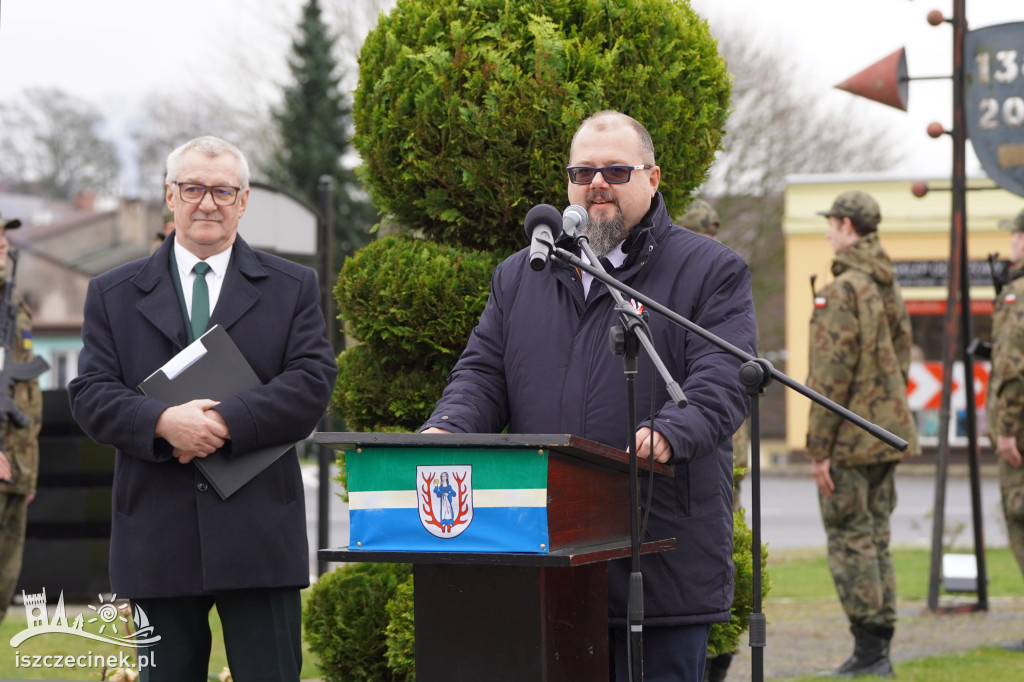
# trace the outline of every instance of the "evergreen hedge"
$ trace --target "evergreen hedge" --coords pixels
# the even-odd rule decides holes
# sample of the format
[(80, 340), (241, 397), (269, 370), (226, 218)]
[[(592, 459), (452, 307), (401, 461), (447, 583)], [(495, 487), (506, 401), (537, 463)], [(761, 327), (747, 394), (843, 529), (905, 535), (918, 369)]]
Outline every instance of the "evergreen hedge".
[[(662, 171), (661, 189), (671, 214), (682, 210), (705, 177), (721, 142), (729, 107), (730, 79), (705, 21), (683, 0), (399, 0), (365, 39), (359, 58), (360, 76), (353, 103), (354, 145), (363, 162), (358, 171), (376, 207), (398, 228), (423, 237), (397, 236), (376, 241), (347, 260), (334, 291), (346, 330), (359, 344), (342, 353), (332, 406), (352, 431), (414, 430), (426, 419), (484, 306), (490, 274), (499, 261), (526, 244), (521, 225), (528, 209), (539, 202), (564, 206), (567, 180), (564, 172), (572, 134), (584, 118), (602, 109), (615, 109), (635, 117), (650, 130)], [(413, 676), (412, 596), (408, 565), (356, 564), (327, 575), (313, 588), (306, 607), (306, 636), (329, 680), (406, 680)], [(387, 602), (388, 624), (376, 618)]]
[(397, 587), (411, 577), (411, 566), (404, 564), (356, 564), (344, 565), (333, 572), (324, 574), (312, 588), (304, 607), (303, 618), (305, 638), (311, 651), (315, 653), (325, 682), (399, 682), (400, 678), (394, 677), (387, 663), (387, 643), (382, 635), (388, 624), (387, 604), (395, 595)]
[(485, 305), (489, 289), (489, 276), (500, 260), (495, 254), (468, 251), (404, 235), (394, 235), (375, 241), (346, 260), (334, 290), (340, 313), (347, 326), (349, 335), (360, 342), (339, 355), (339, 371), (331, 407), (344, 417), (351, 430), (416, 430), (425, 420), (444, 388), (446, 377), (465, 345)]
[(650, 130), (663, 174), (662, 190), (671, 214), (683, 210), (692, 191), (702, 183), (721, 143), (729, 105), (731, 81), (706, 23), (684, 0), (400, 0), (365, 39), (359, 58), (360, 76), (353, 103), (354, 145), (363, 159), (359, 173), (377, 208), (435, 241), (510, 254), (526, 243), (521, 224), (528, 209), (539, 202), (564, 206), (567, 180), (564, 172), (571, 138), (581, 120), (601, 109), (616, 109), (634, 117)]
[(398, 585), (393, 596), (387, 604), (388, 623), (385, 633), (387, 648), (387, 664), (396, 682), (415, 682), (415, 649), (413, 585), (413, 578), (411, 574), (405, 582)]

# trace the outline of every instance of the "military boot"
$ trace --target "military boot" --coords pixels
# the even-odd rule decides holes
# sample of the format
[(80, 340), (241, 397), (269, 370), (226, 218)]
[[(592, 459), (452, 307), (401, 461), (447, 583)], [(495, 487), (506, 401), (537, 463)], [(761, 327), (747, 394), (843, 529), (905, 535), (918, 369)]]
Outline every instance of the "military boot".
[(882, 677), (895, 677), (889, 654), (891, 640), (894, 630), (892, 626), (855, 626), (850, 627), (855, 639), (855, 648), (853, 654), (833, 673), (833, 677), (847, 678), (865, 675), (876, 675)]

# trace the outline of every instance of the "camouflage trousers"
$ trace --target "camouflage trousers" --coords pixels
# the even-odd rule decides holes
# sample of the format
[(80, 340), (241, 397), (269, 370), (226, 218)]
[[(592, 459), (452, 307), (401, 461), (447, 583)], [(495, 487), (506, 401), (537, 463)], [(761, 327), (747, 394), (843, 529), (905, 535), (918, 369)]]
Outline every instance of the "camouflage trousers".
[(828, 498), (819, 493), (820, 510), (828, 541), (828, 564), (842, 605), (851, 625), (892, 626), (896, 619), (896, 584), (890, 549), (890, 518), (896, 504), (894, 477), (896, 461), (865, 466), (845, 467), (833, 465), (830, 473), (836, 488)]
[(1014, 555), (1022, 573), (1024, 576), (1024, 467), (1015, 468), (999, 457), (999, 479), (1003, 509), (1005, 517), (1010, 548)]
[(9, 606), (20, 575), (27, 519), (27, 495), (0, 492), (0, 622), (2, 622)]

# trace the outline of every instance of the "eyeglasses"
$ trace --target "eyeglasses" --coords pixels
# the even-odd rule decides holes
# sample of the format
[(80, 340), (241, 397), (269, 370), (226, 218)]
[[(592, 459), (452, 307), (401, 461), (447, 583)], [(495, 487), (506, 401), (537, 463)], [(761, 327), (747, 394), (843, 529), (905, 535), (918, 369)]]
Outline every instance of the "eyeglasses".
[(632, 171), (653, 169), (654, 165), (615, 165), (597, 168), (585, 166), (571, 166), (566, 168), (570, 182), (577, 184), (591, 184), (599, 171), (605, 180), (608, 184), (623, 184), (630, 181)]
[(197, 204), (201, 203), (208, 191), (212, 197), (215, 204), (221, 206), (233, 205), (236, 201), (241, 188), (232, 186), (209, 186), (193, 183), (180, 183), (174, 180), (173, 184), (178, 185), (180, 196), (184, 202)]

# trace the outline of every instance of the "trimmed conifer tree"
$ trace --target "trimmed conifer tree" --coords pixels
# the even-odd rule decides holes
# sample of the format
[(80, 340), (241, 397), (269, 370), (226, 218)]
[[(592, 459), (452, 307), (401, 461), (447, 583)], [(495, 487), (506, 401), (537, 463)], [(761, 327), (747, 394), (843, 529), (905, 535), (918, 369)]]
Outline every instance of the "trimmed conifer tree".
[[(527, 243), (521, 226), (528, 209), (539, 203), (565, 205), (567, 179), (564, 170), (573, 133), (584, 118), (603, 109), (617, 109), (641, 121), (650, 131), (662, 172), (661, 190), (671, 213), (680, 211), (705, 178), (724, 135), (731, 81), (706, 23), (685, 0), (400, 0), (367, 37), (359, 57), (360, 74), (353, 105), (354, 145), (363, 160), (358, 172), (376, 207), (387, 216), (388, 227), (407, 234), (375, 242), (347, 262), (334, 289), (342, 319), (358, 343), (341, 354), (333, 407), (351, 425), (364, 430), (415, 430), (429, 414), (487, 299), (492, 266)], [(388, 659), (396, 674), (412, 675), (409, 595), (404, 593), (392, 607)], [(734, 627), (719, 643), (728, 647), (737, 635)], [(750, 543), (737, 549), (739, 556), (750, 556)], [(364, 633), (366, 641), (377, 641), (381, 633)]]
[(670, 213), (683, 210), (692, 191), (702, 183), (721, 143), (729, 107), (730, 79), (705, 21), (683, 0), (400, 0), (366, 38), (359, 58), (360, 72), (353, 110), (356, 133), (353, 141), (362, 158), (361, 175), (376, 206), (400, 223), (438, 241), (508, 254), (523, 246), (522, 222), (528, 209), (538, 203), (564, 205), (569, 142), (580, 121), (601, 109), (616, 109), (632, 116), (649, 128), (662, 172), (662, 188)]

